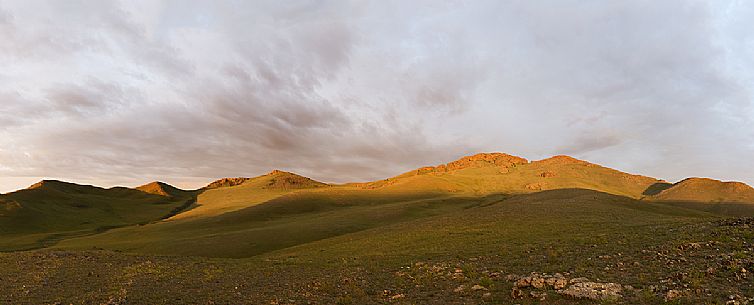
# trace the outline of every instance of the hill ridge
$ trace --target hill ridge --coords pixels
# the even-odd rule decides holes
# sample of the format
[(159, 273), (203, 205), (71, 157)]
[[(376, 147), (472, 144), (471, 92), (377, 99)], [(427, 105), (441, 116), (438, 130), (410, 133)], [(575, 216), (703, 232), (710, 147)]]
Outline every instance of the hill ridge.
[(168, 197), (173, 197), (185, 191), (169, 184), (164, 182), (159, 181), (155, 181), (140, 186), (135, 188), (134, 189), (150, 194), (158, 195)]
[(684, 179), (669, 186), (651, 197), (653, 200), (668, 201), (692, 201), (715, 202), (747, 202), (754, 203), (754, 188), (742, 182), (734, 181), (723, 181), (711, 178), (695, 177), (690, 177)]
[(40, 181), (31, 185), (23, 190), (28, 190), (41, 189), (49, 187), (89, 187), (103, 189), (103, 188), (97, 186), (91, 185), (81, 184), (52, 179), (44, 179)]

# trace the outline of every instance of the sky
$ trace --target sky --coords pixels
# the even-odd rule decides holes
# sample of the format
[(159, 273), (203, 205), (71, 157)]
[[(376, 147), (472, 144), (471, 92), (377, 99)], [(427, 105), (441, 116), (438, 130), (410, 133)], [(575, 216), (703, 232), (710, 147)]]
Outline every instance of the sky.
[(389, 177), (421, 166), (442, 164), (476, 152), (503, 152), (534, 160), (565, 154), (624, 171), (674, 181), (693, 176), (754, 182), (754, 1), (544, 1), (387, 1), (93, 1), (0, 0), (0, 193), (23, 188), (43, 178), (104, 186), (137, 186), (157, 179), (185, 188), (199, 187), (220, 177), (257, 176), (275, 169), (288, 170), (326, 182), (367, 181)]

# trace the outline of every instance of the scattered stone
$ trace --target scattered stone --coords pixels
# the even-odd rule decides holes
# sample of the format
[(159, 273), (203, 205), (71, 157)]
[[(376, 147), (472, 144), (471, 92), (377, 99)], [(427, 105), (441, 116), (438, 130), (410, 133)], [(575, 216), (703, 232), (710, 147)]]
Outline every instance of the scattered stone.
[(531, 284), (531, 277), (525, 277), (518, 279), (514, 285), (515, 287), (520, 288), (529, 287)]
[(666, 302), (669, 301), (676, 299), (680, 297), (682, 293), (680, 291), (676, 290), (670, 290), (666, 292), (664, 298)]
[(464, 291), (465, 291), (466, 287), (465, 285), (461, 285), (459, 286), (453, 290), (456, 293), (460, 293)]
[(541, 300), (542, 301), (546, 300), (547, 294), (546, 292), (531, 291), (530, 294), (532, 298), (536, 298)]
[(484, 291), (488, 290), (488, 289), (482, 286), (477, 284), (478, 285), (475, 285), (470, 289), (474, 291), (484, 290)]
[(523, 298), (524, 294), (524, 292), (518, 288), (516, 287), (514, 287), (511, 292), (511, 296), (513, 299), (522, 298)]
[(562, 290), (556, 291), (560, 294), (579, 299), (604, 300), (618, 299), (622, 298), (621, 292), (623, 291), (622, 286), (616, 283), (601, 283), (584, 281), (574, 283), (570, 286)]
[(589, 282), (589, 279), (584, 277), (580, 277), (578, 278), (574, 278), (569, 281), (569, 283), (574, 284), (574, 283), (578, 283)]
[(484, 293), (482, 297), (484, 299), (488, 300), (492, 298), (492, 293), (488, 292), (486, 293)]
[(545, 279), (541, 277), (533, 277), (531, 280), (531, 286), (535, 288), (540, 289), (544, 287), (545, 285)]

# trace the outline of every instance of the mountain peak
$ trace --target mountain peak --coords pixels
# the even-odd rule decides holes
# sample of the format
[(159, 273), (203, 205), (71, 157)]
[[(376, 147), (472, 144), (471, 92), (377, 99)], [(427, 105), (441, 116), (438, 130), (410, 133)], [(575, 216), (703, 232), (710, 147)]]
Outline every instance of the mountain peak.
[(39, 189), (49, 188), (52, 187), (79, 186), (79, 185), (67, 182), (65, 182), (57, 180), (49, 180), (45, 179), (38, 182), (32, 185), (27, 188), (28, 190)]
[(230, 187), (242, 184), (247, 181), (251, 179), (252, 178), (240, 177), (237, 177), (233, 178), (222, 178), (215, 181), (211, 183), (204, 188), (209, 189), (211, 189), (225, 187)]
[(327, 184), (313, 180), (309, 178), (293, 173), (276, 169), (264, 175), (253, 178), (240, 177), (236, 178), (224, 178), (214, 181), (204, 188), (208, 189), (237, 186), (248, 182), (261, 185), (261, 187), (269, 189), (290, 189), (316, 187), (327, 186)]
[(523, 158), (503, 153), (495, 152), (493, 153), (480, 153), (470, 156), (466, 156), (452, 162), (434, 167), (432, 166), (420, 168), (416, 172), (420, 174), (431, 172), (441, 173), (454, 171), (469, 168), (492, 167), (510, 168), (520, 164), (527, 164), (528, 160)]
[(294, 173), (289, 172), (281, 170), (276, 169), (274, 170), (273, 170), (264, 176), (271, 176), (284, 175), (301, 176)]
[(156, 181), (134, 188), (137, 190), (147, 193), (161, 196), (172, 197), (182, 191), (177, 188), (163, 182)]
[(311, 188), (327, 186), (327, 184), (293, 173), (279, 170), (273, 170), (273, 171), (262, 177), (269, 178), (269, 180), (264, 187), (268, 189), (288, 189)]

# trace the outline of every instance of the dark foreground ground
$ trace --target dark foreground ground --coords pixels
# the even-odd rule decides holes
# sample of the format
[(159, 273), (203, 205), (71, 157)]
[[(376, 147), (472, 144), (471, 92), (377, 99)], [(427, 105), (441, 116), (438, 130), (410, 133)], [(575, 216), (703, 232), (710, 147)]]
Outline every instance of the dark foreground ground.
[(754, 304), (754, 218), (733, 218), (729, 219), (695, 220), (645, 226), (624, 232), (611, 231), (576, 243), (561, 243), (547, 239), (520, 243), (491, 252), (488, 245), (479, 245), (487, 254), (472, 256), (461, 250), (457, 256), (442, 254), (395, 254), (367, 254), (350, 257), (335, 253), (300, 255), (308, 250), (282, 252), (250, 259), (214, 259), (193, 257), (143, 256), (104, 251), (71, 252), (39, 251), (0, 254), (0, 304), (515, 304), (593, 304), (654, 304), (668, 302), (672, 304)]

